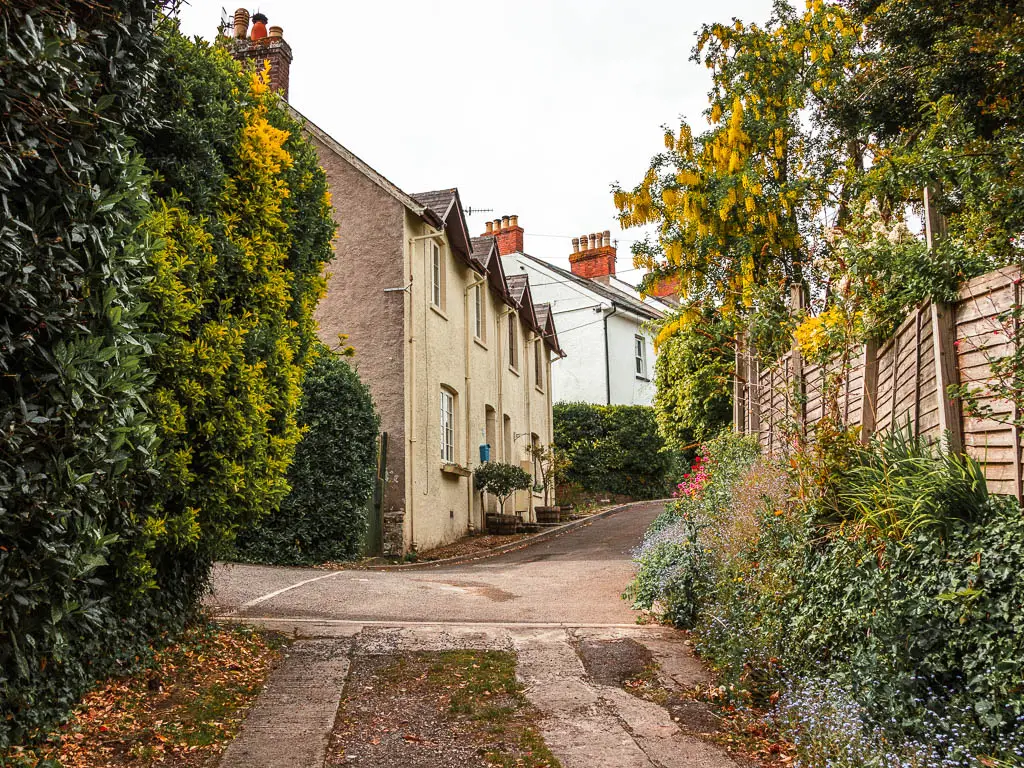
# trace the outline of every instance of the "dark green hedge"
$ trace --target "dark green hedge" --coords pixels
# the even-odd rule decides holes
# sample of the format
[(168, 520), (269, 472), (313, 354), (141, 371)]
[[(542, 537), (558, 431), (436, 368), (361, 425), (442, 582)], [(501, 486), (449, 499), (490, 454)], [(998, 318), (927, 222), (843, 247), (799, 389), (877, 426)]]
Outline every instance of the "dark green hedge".
[(659, 431), (653, 408), (646, 406), (604, 406), (581, 403), (556, 403), (554, 407), (554, 441), (556, 446), (565, 452), (571, 463), (565, 478), (565, 482), (578, 484), (586, 491), (623, 495), (638, 499), (661, 498), (670, 495), (671, 474), (675, 465), (673, 452), (667, 449)]
[(273, 564), (313, 564), (354, 559), (360, 555), (366, 527), (367, 503), (372, 492), (376, 469), (376, 445), (379, 423), (368, 389), (345, 360), (324, 350), (305, 377), (299, 419), (306, 431), (299, 445), (288, 478), (292, 489), (279, 510), (239, 536), (238, 551), (242, 559)]
[(151, 378), (143, 366), (149, 343), (139, 328), (147, 246), (137, 229), (147, 210), (147, 179), (125, 126), (149, 127), (158, 2), (147, 0), (101, 0), (89, 4), (17, 0), (0, 4), (0, 96), (4, 138), (0, 143), (0, 522), (0, 748), (69, 707), (93, 675), (132, 655), (147, 638), (161, 610), (146, 590), (151, 574), (136, 546), (144, 537), (133, 493), (134, 483), (150, 466), (154, 433), (139, 404)]
[(90, 3), (16, 0), (0, 4), (0, 98), (5, 134), (0, 146), (0, 700), (0, 749), (32, 738), (66, 713), (95, 679), (135, 665), (190, 618), (207, 583), (210, 564), (242, 528), (276, 507), (287, 492), (286, 472), (301, 434), (296, 420), (302, 379), (315, 337), (312, 317), (333, 232), (324, 176), (300, 128), (277, 99), (241, 72), (224, 51), (181, 37), (156, 0), (95, 0)]

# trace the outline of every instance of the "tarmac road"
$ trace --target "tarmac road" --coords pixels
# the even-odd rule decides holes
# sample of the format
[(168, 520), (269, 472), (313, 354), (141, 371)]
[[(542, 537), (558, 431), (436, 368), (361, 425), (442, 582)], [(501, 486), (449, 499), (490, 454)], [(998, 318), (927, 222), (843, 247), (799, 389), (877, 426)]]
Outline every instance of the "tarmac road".
[(214, 575), (214, 590), (207, 603), (220, 615), (249, 620), (272, 619), (418, 623), (551, 624), (573, 626), (634, 624), (636, 614), (620, 596), (632, 577), (631, 555), (649, 524), (664, 508), (664, 501), (635, 504), (568, 532), (509, 553), (459, 565), (385, 571), (343, 570), (339, 571), (232, 564), (217, 565)]
[[(284, 568), (243, 565), (218, 565), (209, 604), (222, 618), (272, 628), (297, 638), (219, 764), (221, 768), (323, 768), (350, 669), (368, 656), (465, 649), (515, 651), (518, 675), (527, 697), (539, 710), (542, 737), (565, 768), (739, 768), (724, 751), (700, 739), (704, 725), (695, 731), (667, 708), (629, 694), (620, 683), (593, 677), (585, 666), (632, 654), (655, 661), (659, 684), (671, 691), (686, 691), (709, 682), (704, 669), (687, 649), (675, 629), (636, 625), (636, 614), (620, 596), (634, 574), (630, 556), (651, 521), (664, 509), (664, 502), (638, 503), (579, 527), (512, 552), (468, 563), (381, 571)], [(353, 765), (386, 768), (354, 758)], [(403, 738), (399, 730), (387, 737)]]

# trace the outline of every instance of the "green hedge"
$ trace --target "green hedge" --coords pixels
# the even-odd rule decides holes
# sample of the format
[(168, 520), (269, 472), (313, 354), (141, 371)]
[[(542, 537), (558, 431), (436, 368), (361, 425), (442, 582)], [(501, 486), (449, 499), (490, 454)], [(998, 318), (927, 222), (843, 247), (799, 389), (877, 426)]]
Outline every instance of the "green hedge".
[(372, 492), (376, 471), (376, 443), (380, 424), (368, 390), (345, 360), (324, 350), (304, 379), (299, 421), (306, 431), (299, 445), (288, 478), (292, 490), (278, 510), (238, 537), (238, 554), (245, 560), (275, 564), (312, 564), (353, 559), (360, 556), (366, 527), (367, 503)]
[[(786, 471), (756, 458), (756, 447), (750, 440), (726, 434), (703, 447), (708, 468), (651, 528), (637, 556), (638, 574), (628, 593), (638, 608), (655, 608), (678, 625), (692, 629), (698, 651), (719, 669), (724, 682), (739, 700), (766, 699), (783, 691), (783, 716), (806, 764), (865, 765), (977, 766), (975, 755), (1010, 758), (1024, 747), (1024, 559), (1024, 516), (1014, 498), (988, 496), (969, 460), (941, 456), (924, 445), (890, 438), (859, 451), (842, 480), (841, 501), (868, 490), (872, 509), (858, 512), (845, 505), (846, 523), (823, 525), (814, 508), (794, 501), (797, 494)], [(912, 502), (882, 528), (866, 512), (897, 510), (913, 487)], [(867, 468), (885, 464), (885, 481), (866, 489)]]
[(565, 482), (578, 484), (587, 491), (622, 495), (638, 499), (662, 498), (669, 494), (671, 475), (675, 465), (674, 453), (668, 449), (659, 433), (654, 410), (647, 406), (604, 406), (581, 403), (556, 403), (553, 408), (555, 445), (564, 452), (571, 463), (565, 477)]
[(276, 507), (288, 491), (286, 473), (301, 433), (296, 418), (302, 377), (315, 338), (312, 311), (323, 289), (322, 266), (331, 256), (332, 225), (324, 177), (313, 150), (279, 101), (216, 48), (181, 37), (157, 0), (99, 0), (89, 3), (17, 0), (0, 5), (0, 46), (11, 55), (0, 58), (0, 98), (7, 141), (0, 143), (0, 362), (0, 748), (31, 738), (63, 716), (95, 679), (132, 666), (187, 621), (206, 586), (211, 560), (229, 547), (237, 531)]
[(0, 100), (5, 136), (0, 145), (0, 394), (0, 748), (69, 707), (94, 674), (131, 655), (144, 643), (159, 612), (145, 590), (152, 572), (138, 548), (145, 537), (132, 489), (151, 464), (153, 433), (139, 402), (151, 379), (144, 366), (149, 341), (139, 328), (148, 245), (137, 229), (147, 210), (148, 183), (126, 126), (150, 127), (157, 3), (144, 0), (102, 0), (91, 4), (17, 0), (0, 5)]

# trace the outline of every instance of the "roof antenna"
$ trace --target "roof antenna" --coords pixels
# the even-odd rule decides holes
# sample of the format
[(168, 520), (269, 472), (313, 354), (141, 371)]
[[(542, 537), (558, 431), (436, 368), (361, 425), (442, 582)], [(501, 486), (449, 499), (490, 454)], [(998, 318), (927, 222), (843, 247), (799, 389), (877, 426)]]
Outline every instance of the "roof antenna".
[(218, 30), (220, 34), (225, 35), (227, 30), (232, 27), (232, 19), (229, 15), (227, 8), (222, 6), (222, 11), (220, 24)]
[(464, 209), (465, 215), (470, 216), (474, 215), (475, 213), (479, 213), (484, 212), (489, 213), (494, 211), (494, 209), (490, 209), (474, 208), (470, 206)]

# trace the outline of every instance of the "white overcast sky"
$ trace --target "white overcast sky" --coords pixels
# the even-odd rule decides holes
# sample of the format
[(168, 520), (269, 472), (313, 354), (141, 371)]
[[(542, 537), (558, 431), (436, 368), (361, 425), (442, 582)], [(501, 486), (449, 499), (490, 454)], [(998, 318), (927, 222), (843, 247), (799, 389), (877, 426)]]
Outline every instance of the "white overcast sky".
[[(770, 16), (771, 0), (515, 0), (380, 0), (365, 2), (330, 0), (264, 0), (248, 9), (265, 13), (272, 24), (281, 26), (294, 54), (290, 80), (290, 101), (298, 110), (408, 193), (456, 186), (466, 207), (494, 209), (468, 218), (472, 234), (482, 234), (486, 220), (518, 213), (527, 252), (567, 267), (571, 236), (610, 229), (619, 242), (618, 274), (636, 283), (628, 246), (639, 234), (619, 231), (609, 187), (615, 180), (631, 188), (642, 176), (651, 157), (662, 148), (662, 125), (677, 125), (681, 116), (703, 131), (710, 72), (688, 59), (701, 24), (738, 18), (763, 24)], [(180, 12), (183, 32), (212, 39), (221, 16), (222, 0), (192, 0)]]

